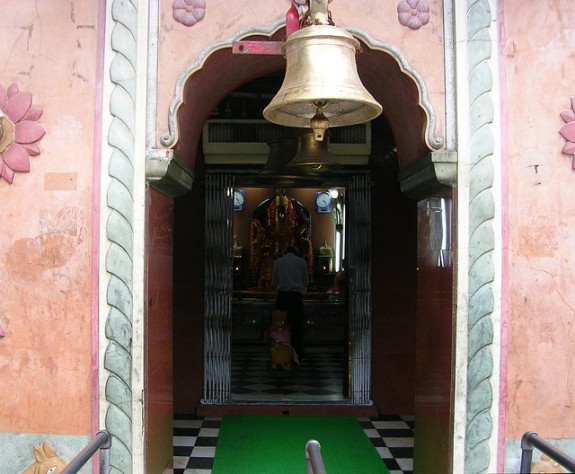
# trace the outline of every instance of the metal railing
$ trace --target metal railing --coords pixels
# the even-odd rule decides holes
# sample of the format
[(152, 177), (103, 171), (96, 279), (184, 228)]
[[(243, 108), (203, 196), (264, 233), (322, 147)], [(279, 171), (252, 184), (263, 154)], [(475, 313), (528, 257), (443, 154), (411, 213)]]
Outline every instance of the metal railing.
[(99, 474), (110, 474), (110, 450), (112, 442), (112, 438), (111, 433), (105, 430), (102, 430), (97, 433), (95, 437), (61, 472), (61, 474), (76, 474), (91, 458), (98, 450), (100, 451), (99, 464)]
[(306, 474), (326, 474), (326, 471), (321, 453), (321, 447), (319, 442), (315, 440), (309, 440), (306, 444), (305, 448), (306, 468)]
[(526, 474), (531, 473), (532, 465), (532, 456), (534, 447), (570, 471), (575, 473), (575, 459), (571, 457), (544, 439), (538, 436), (538, 434), (534, 432), (527, 432), (522, 436), (521, 443), (522, 454), (521, 459), (520, 474)]

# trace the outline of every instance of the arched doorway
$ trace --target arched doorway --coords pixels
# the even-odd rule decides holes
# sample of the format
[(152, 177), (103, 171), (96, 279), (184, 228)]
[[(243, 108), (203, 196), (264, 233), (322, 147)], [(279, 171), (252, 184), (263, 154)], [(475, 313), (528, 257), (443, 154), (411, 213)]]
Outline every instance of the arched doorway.
[[(414, 71), (407, 75), (407, 61), (392, 54), (385, 46), (364, 43), (364, 53), (357, 59), (360, 75), (369, 90), (384, 107), (383, 120), (374, 122), (371, 159), (366, 168), (370, 170), (373, 182), (372, 197), (377, 202), (369, 214), (378, 243), (371, 258), (374, 273), (371, 286), (378, 290), (370, 317), (374, 335), (370, 351), (373, 379), (370, 389), (378, 409), (397, 412), (415, 410), (417, 392), (425, 407), (428, 392), (420, 375), (432, 367), (434, 360), (440, 360), (441, 378), (442, 429), (449, 426), (451, 401), (448, 393), (451, 387), (452, 339), (452, 326), (448, 324), (439, 325), (445, 332), (438, 339), (442, 344), (429, 343), (432, 318), (417, 309), (430, 301), (441, 302), (428, 311), (443, 322), (452, 320), (453, 284), (453, 269), (451, 265), (441, 266), (441, 291), (420, 292), (418, 301), (417, 282), (424, 285), (437, 280), (432, 277), (427, 281), (426, 265), (418, 267), (417, 239), (418, 201), (430, 206), (424, 199), (433, 196), (451, 202), (449, 183), (438, 181), (435, 174), (428, 180), (426, 172), (442, 162), (440, 154), (432, 151), (442, 143), (433, 136), (433, 112), (428, 104), (423, 83)], [(229, 51), (219, 49), (210, 55), (200, 70), (192, 71), (183, 83), (178, 105), (172, 108), (179, 133), (164, 137), (164, 145), (173, 147), (176, 153), (200, 178), (204, 176), (205, 166), (200, 137), (206, 120), (221, 98), (250, 79), (263, 76), (281, 68), (281, 60), (255, 56), (229, 57)], [(189, 298), (180, 308), (183, 318), (175, 318), (175, 371), (186, 386), (187, 394), (178, 389), (175, 406), (193, 409), (202, 396), (202, 386), (198, 382), (203, 375), (204, 319), (203, 307), (207, 304), (201, 285), (188, 283), (181, 293)], [(201, 222), (206, 220), (205, 192), (199, 186), (180, 201), (180, 208)], [(202, 261), (204, 237), (196, 237), (191, 240), (198, 245), (188, 249), (190, 260)], [(176, 205), (176, 223), (190, 220), (179, 212)], [(184, 232), (176, 230), (176, 237), (191, 242)], [(196, 283), (200, 283), (206, 275), (195, 272)], [(449, 445), (448, 430), (443, 432), (445, 443)], [(180, 377), (185, 373), (189, 375), (188, 383)], [(425, 206), (419, 209), (431, 217)], [(448, 206), (439, 210), (443, 213), (452, 208)], [(428, 357), (432, 346), (434, 357)], [(189, 357), (192, 346), (194, 357)], [(214, 77), (223, 79), (215, 83)], [(448, 227), (453, 221), (446, 219)]]
[[(495, 466), (498, 437), (497, 422), (498, 417), (496, 368), (500, 350), (497, 334), (499, 309), (496, 302), (501, 283), (492, 259), (501, 248), (497, 238), (500, 184), (491, 172), (496, 168), (497, 147), (492, 139), (495, 127), (492, 122), (498, 91), (492, 79), (497, 70), (497, 56), (487, 45), (497, 37), (497, 13), (486, 0), (455, 12), (450, 4), (444, 5), (445, 29), (446, 75), (452, 78), (455, 67), (462, 74), (461, 91), (452, 84), (446, 84), (447, 120), (446, 145), (448, 150), (459, 149), (462, 154), (457, 161), (447, 153), (432, 153), (411, 169), (403, 169), (400, 179), (402, 189), (421, 191), (413, 194), (416, 200), (434, 193), (435, 187), (425, 186), (427, 178), (454, 185), (454, 168), (459, 174), (458, 206), (459, 266), (458, 279), (458, 354), (455, 366), (456, 380), (455, 435), (457, 452), (453, 455), (459, 466)], [(114, 426), (113, 458), (127, 463), (133, 458), (136, 467), (142, 465), (143, 443), (150, 435), (143, 436), (142, 421), (143, 399), (136, 395), (144, 391), (142, 370), (144, 357), (154, 357), (142, 344), (144, 328), (140, 316), (147, 309), (154, 311), (151, 302), (144, 304), (142, 287), (145, 273), (140, 263), (134, 265), (132, 252), (144, 251), (143, 207), (147, 196), (142, 186), (143, 176), (157, 183), (158, 177), (135, 158), (147, 154), (146, 166), (160, 155), (160, 168), (170, 163), (170, 152), (165, 149), (154, 150), (155, 141), (145, 149), (142, 131), (130, 118), (136, 114), (143, 120), (146, 112), (140, 103), (132, 86), (145, 76), (147, 56), (153, 59), (158, 34), (138, 35), (135, 29), (139, 23), (153, 25), (146, 8), (120, 2), (110, 2), (121, 15), (110, 15), (110, 23), (128, 30), (138, 42), (121, 41), (121, 37), (114, 37), (110, 65), (109, 89), (104, 95), (112, 106), (107, 111), (111, 123), (104, 123), (102, 139), (110, 145), (103, 153), (107, 170), (102, 179), (102, 202), (107, 201), (107, 213), (103, 211), (101, 251), (107, 261), (101, 265), (101, 322), (100, 349), (102, 354), (100, 385), (103, 420), (107, 426)], [(171, 132), (160, 141), (168, 148), (176, 142), (175, 119), (182, 102), (183, 87), (190, 74), (199, 70), (203, 61), (237, 37), (208, 48), (180, 77), (169, 119)], [(423, 135), (432, 150), (434, 116), (427, 100), (424, 83), (406, 61), (386, 45), (369, 40), (364, 41), (372, 49), (389, 52), (401, 66), (401, 70), (418, 84), (421, 105), (427, 112), (430, 125)], [(209, 95), (210, 81), (206, 77), (195, 85), (207, 95), (187, 98), (193, 106), (182, 118), (194, 118), (193, 108), (204, 119), (218, 98)], [(267, 39), (282, 23), (277, 22), (268, 29), (250, 31), (258, 37)], [(196, 144), (199, 138), (199, 132), (182, 140)], [(191, 291), (191, 295), (201, 305), (202, 295)], [(178, 390), (194, 396), (185, 384)], [(449, 409), (436, 405), (443, 417)], [(204, 257), (197, 249), (190, 249), (199, 259)], [(482, 396), (493, 389), (494, 397), (489, 399)], [(455, 126), (464, 140), (455, 139)], [(476, 249), (467, 259), (468, 245)], [(456, 49), (463, 52), (455, 65)], [(423, 437), (433, 441), (433, 430)], [(107, 37), (111, 38), (117, 30), (110, 28)], [(190, 184), (190, 175), (179, 176)], [(361, 40), (363, 33), (350, 30)], [(418, 114), (422, 111), (414, 106), (409, 108)], [(480, 242), (474, 237), (480, 234), (485, 237)], [(237, 77), (246, 81), (245, 71)], [(149, 13), (153, 16), (158, 14), (152, 7)], [(170, 215), (162, 215), (171, 224)], [(455, 30), (454, 12), (458, 16)], [(150, 78), (153, 92), (154, 74)], [(171, 442), (168, 432), (164, 441)], [(193, 151), (193, 146), (180, 148)], [(421, 136), (411, 135), (419, 142)]]

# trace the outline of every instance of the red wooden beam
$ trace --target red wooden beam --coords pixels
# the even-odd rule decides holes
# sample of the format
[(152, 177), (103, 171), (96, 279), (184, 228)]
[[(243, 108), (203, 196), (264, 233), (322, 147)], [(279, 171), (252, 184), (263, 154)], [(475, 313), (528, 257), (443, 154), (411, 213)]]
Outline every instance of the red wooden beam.
[(253, 54), (282, 55), (282, 48), (283, 42), (275, 41), (234, 41), (232, 52), (235, 54)]
[[(282, 55), (282, 48), (283, 42), (271, 41), (234, 41), (232, 50), (233, 54), (251, 54), (274, 55)], [(286, 35), (288, 38), (291, 34), (299, 29), (299, 15), (295, 4), (292, 2), (290, 8), (286, 14)]]

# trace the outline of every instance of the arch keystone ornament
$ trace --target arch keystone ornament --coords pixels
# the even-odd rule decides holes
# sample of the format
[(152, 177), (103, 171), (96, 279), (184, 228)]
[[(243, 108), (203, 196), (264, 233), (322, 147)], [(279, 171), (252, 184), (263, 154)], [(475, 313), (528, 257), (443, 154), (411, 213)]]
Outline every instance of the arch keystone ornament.
[(6, 89), (0, 85), (0, 178), (4, 178), (9, 184), (13, 183), (16, 172), (30, 172), (30, 156), (36, 156), (41, 153), (37, 142), (45, 135), (45, 129), (36, 122), (41, 117), (43, 110), (32, 107), (32, 94), (20, 94), (17, 84), (13, 84)]

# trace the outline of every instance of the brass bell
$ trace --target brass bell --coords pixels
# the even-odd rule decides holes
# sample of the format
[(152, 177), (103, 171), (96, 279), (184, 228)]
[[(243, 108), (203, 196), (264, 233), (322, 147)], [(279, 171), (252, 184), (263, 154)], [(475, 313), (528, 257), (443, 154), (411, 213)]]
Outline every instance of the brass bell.
[(292, 138), (282, 138), (268, 143), (270, 150), (267, 161), (264, 167), (254, 178), (256, 184), (265, 187), (283, 187), (300, 186), (320, 184), (322, 181), (321, 177), (315, 173), (308, 172), (309, 168), (288, 168), (286, 165), (293, 159), (298, 147), (298, 139), (294, 137)]
[(326, 139), (320, 141), (316, 140), (313, 129), (308, 128), (306, 129), (301, 129), (298, 136), (298, 149), (294, 157), (287, 165), (288, 168), (293, 167), (299, 167), (314, 172), (325, 171), (342, 167), (335, 162), (329, 150), (328, 140)]
[(323, 140), (323, 133), (329, 127), (345, 126), (365, 122), (376, 118), (382, 111), (382, 107), (364, 87), (359, 77), (355, 60), (356, 51), (360, 48), (359, 41), (346, 31), (328, 24), (314, 24), (300, 29), (292, 34), (283, 44), (282, 51), (286, 59), (286, 71), (283, 83), (276, 95), (264, 110), (263, 115), (268, 121), (289, 127), (312, 128), (316, 133), (316, 140)]

